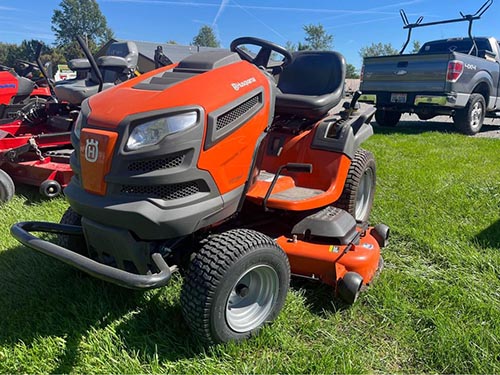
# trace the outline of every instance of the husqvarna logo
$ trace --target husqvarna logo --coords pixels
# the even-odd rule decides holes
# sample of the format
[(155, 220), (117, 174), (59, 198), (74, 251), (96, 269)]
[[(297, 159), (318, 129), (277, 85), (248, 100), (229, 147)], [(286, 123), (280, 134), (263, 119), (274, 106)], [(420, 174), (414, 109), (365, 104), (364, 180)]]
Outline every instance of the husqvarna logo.
[(93, 163), (97, 161), (99, 153), (98, 146), (99, 142), (97, 140), (93, 139), (87, 139), (86, 141), (85, 154), (85, 158), (88, 162)]
[(235, 91), (239, 91), (240, 88), (244, 87), (256, 82), (256, 79), (253, 77), (250, 78), (240, 82), (232, 83), (231, 84), (231, 85)]

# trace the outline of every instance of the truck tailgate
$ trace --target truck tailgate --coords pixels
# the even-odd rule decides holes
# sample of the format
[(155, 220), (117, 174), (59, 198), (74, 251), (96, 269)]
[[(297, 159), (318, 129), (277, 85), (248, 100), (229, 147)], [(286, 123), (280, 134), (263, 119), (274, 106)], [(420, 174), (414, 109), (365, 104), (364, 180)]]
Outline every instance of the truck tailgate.
[(421, 55), (414, 54), (412, 55), (400, 55), (364, 58), (364, 74), (360, 89), (365, 93), (372, 91), (405, 92), (444, 92), (447, 84), (446, 80), (448, 61), (453, 58), (453, 54), (433, 54)]

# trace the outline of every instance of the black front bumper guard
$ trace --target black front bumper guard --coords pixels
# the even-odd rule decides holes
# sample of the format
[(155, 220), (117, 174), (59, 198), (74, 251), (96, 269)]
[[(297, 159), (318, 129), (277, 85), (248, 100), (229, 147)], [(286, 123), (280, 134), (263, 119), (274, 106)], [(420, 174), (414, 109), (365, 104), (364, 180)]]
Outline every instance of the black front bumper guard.
[(29, 232), (38, 232), (69, 235), (76, 236), (83, 236), (83, 229), (79, 226), (60, 224), (46, 222), (28, 221), (14, 224), (11, 228), (11, 234), (20, 242), (24, 245), (32, 249), (57, 259), (65, 263), (102, 280), (113, 283), (120, 286), (132, 289), (149, 289), (158, 288), (164, 286), (169, 282), (172, 272), (176, 270), (177, 266), (169, 267), (163, 258), (160, 253), (153, 253), (151, 257), (154, 263), (160, 271), (159, 273), (144, 275), (136, 274), (103, 264), (48, 241), (38, 238)]

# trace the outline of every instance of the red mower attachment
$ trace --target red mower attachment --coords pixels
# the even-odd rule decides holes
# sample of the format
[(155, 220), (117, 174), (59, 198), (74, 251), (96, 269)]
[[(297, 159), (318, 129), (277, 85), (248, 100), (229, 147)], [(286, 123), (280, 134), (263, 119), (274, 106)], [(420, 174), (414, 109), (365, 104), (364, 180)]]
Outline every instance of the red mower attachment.
[(34, 128), (18, 121), (7, 126), (2, 127), (0, 131), (0, 167), (2, 172), (0, 176), (0, 202), (8, 202), (14, 194), (14, 182), (30, 185), (39, 186), (41, 195), (50, 198), (59, 195), (69, 182), (73, 174), (68, 161), (72, 151), (70, 140), (70, 132), (63, 132), (52, 129), (45, 125), (40, 125)]

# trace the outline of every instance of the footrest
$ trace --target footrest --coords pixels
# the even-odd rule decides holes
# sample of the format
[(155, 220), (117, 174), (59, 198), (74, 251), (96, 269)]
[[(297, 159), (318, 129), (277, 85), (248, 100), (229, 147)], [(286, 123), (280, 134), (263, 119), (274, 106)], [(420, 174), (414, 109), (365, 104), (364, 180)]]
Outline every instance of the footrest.
[(302, 201), (316, 196), (324, 193), (324, 191), (318, 189), (314, 189), (299, 187), (293, 187), (275, 194), (271, 194), (270, 198), (273, 199), (285, 201)]
[[(287, 175), (280, 175), (274, 186), (267, 202), (267, 207), (274, 209), (280, 209), (296, 211), (303, 211), (325, 206), (332, 203), (333, 199), (331, 199), (330, 192), (315, 188), (310, 187), (296, 186), (294, 178)], [(261, 205), (276, 175), (262, 170), (257, 177), (256, 182), (247, 193), (247, 199), (253, 203)]]

